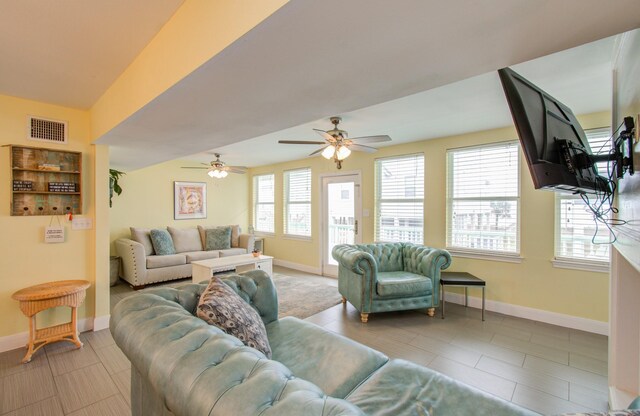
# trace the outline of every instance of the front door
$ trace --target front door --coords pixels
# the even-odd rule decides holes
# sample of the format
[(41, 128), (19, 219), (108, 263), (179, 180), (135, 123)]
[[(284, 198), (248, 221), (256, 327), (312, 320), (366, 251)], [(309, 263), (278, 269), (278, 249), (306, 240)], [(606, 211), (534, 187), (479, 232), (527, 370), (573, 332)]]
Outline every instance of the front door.
[(361, 222), (361, 190), (359, 173), (339, 175), (328, 175), (322, 177), (322, 193), (323, 211), (322, 220), (322, 243), (323, 275), (337, 277), (337, 263), (330, 254), (336, 244), (352, 244), (361, 242), (360, 226)]

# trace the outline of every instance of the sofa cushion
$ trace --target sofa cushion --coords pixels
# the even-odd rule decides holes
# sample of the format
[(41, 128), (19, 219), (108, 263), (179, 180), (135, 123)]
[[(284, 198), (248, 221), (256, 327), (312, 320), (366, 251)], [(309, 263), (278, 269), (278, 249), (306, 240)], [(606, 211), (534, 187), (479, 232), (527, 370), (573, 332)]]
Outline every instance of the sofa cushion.
[(368, 347), (331, 332), (311, 323), (292, 317), (285, 317), (267, 325), (267, 331), (273, 354), (273, 359), (282, 363), (290, 369), (295, 376), (311, 381), (323, 390), (326, 394), (334, 397), (343, 398), (364, 380), (389, 360), (385, 355)]
[(205, 230), (205, 250), (222, 250), (231, 248), (230, 241), (231, 243), (231, 227), (218, 227), (214, 228)]
[(430, 414), (435, 416), (440, 415), (522, 416), (526, 415), (533, 416), (534, 413), (491, 395), (454, 380), (444, 375), (427, 368), (402, 360), (392, 360), (372, 376), (347, 397), (348, 401), (356, 405), (366, 414), (372, 416), (386, 415), (403, 416)]
[(137, 242), (143, 245), (146, 257), (147, 256), (155, 254), (150, 235), (150, 229), (142, 228), (130, 227), (131, 237), (132, 240)]
[(155, 253), (158, 255), (168, 255), (176, 253), (174, 245), (171, 236), (167, 230), (159, 229), (152, 229), (150, 232), (151, 239)]
[(406, 272), (398, 271), (400, 272), (386, 272), (378, 273), (376, 289), (377, 294), (381, 297), (393, 297), (419, 295), (427, 295), (432, 293), (432, 280), (424, 276)]
[(153, 269), (173, 266), (182, 265), (186, 264), (186, 256), (181, 253), (180, 254), (164, 255), (151, 255), (146, 258), (146, 263), (147, 269)]
[(265, 327), (263, 322), (258, 313), (233, 290), (218, 278), (214, 277), (200, 297), (197, 309), (197, 316), (209, 323), (236, 337), (246, 345), (262, 352), (266, 357), (271, 358), (271, 351)]
[(218, 252), (220, 257), (226, 257), (247, 254), (247, 250), (243, 248), (229, 248), (231, 249), (219, 250)]
[(167, 227), (173, 241), (174, 246), (177, 253), (187, 252), (202, 251), (203, 248), (199, 233), (197, 228), (191, 228), (181, 229), (173, 227)]
[(187, 263), (190, 263), (195, 261), (204, 260), (215, 258), (219, 258), (219, 251), (194, 251), (192, 252), (188, 252), (180, 253), (185, 255)]

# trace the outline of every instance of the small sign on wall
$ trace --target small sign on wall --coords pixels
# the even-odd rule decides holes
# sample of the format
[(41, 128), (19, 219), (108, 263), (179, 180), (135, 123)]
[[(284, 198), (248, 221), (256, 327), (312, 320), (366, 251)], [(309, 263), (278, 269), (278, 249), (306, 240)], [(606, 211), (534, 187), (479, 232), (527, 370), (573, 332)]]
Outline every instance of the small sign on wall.
[(64, 227), (60, 226), (45, 226), (44, 241), (46, 243), (64, 243)]

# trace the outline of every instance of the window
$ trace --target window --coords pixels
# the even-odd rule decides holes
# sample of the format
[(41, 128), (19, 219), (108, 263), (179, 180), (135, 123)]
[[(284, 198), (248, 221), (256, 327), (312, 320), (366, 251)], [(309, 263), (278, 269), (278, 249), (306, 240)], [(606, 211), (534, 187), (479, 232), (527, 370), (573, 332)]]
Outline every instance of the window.
[(266, 233), (274, 233), (274, 187), (275, 183), (274, 174), (254, 176), (253, 181), (253, 195), (254, 215), (253, 222), (255, 231)]
[[(597, 263), (604, 264), (609, 262), (609, 244), (594, 244), (592, 240), (596, 232), (596, 225), (590, 211), (579, 195), (575, 195), (556, 193), (556, 233), (555, 256), (557, 260), (584, 263)], [(611, 147), (609, 127), (584, 131), (593, 153), (608, 153)], [(601, 162), (596, 165), (600, 175), (608, 177), (607, 162)], [(602, 240), (608, 242), (608, 233), (603, 232), (604, 225), (600, 225), (599, 235), (596, 241)]]
[(311, 237), (311, 169), (306, 169), (302, 169), (287, 171), (284, 174), (284, 185), (285, 189), (284, 196), (285, 200), (284, 225), (284, 231), (285, 235), (294, 236)]
[(391, 158), (375, 159), (375, 240), (387, 242), (411, 242), (424, 245), (424, 229), (423, 225), (424, 209), (424, 154), (418, 154)]
[(449, 150), (447, 156), (447, 248), (511, 256), (519, 254), (519, 161), (518, 146), (516, 142), (502, 143)]

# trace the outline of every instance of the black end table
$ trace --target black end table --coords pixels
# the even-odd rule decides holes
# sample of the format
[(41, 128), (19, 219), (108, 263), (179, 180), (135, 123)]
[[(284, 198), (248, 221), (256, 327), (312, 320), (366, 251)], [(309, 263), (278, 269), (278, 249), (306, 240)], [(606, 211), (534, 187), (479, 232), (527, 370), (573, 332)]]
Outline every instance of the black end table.
[(444, 286), (455, 286), (464, 287), (465, 291), (465, 308), (468, 304), (468, 297), (467, 290), (470, 286), (482, 288), (482, 321), (484, 321), (485, 303), (485, 288), (486, 284), (484, 280), (478, 278), (466, 272), (441, 272), (440, 285), (442, 306), (441, 311), (443, 320), (445, 316), (445, 293)]

